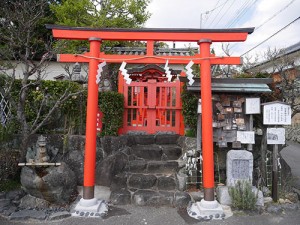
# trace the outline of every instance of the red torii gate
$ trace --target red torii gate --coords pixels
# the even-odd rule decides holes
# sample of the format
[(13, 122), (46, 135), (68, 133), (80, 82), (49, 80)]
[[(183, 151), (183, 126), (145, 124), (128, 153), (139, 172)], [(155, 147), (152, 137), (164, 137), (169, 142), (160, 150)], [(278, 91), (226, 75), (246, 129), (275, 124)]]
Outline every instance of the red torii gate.
[[(191, 60), (196, 64), (201, 64), (201, 88), (202, 110), (202, 135), (206, 138), (202, 138), (203, 175), (204, 201), (214, 201), (214, 170), (213, 147), (212, 111), (211, 78), (211, 64), (241, 64), (240, 57), (217, 57), (210, 53), (210, 46), (212, 42), (241, 42), (246, 40), (248, 34), (252, 33), (255, 28), (215, 29), (160, 29), (152, 28), (130, 29), (108, 28), (99, 28), (71, 27), (55, 25), (46, 25), (47, 28), (52, 30), (54, 37), (59, 39), (86, 40), (90, 41), (90, 52), (83, 54), (74, 55), (70, 54), (60, 54), (58, 58), (58, 62), (84, 62), (89, 63), (88, 88), (86, 131), (85, 160), (84, 163), (84, 180), (83, 199), (89, 200), (94, 198), (95, 173), (96, 147), (96, 122), (98, 106), (98, 86), (96, 83), (97, 70), (99, 62), (120, 63), (124, 61), (128, 63), (141, 64), (165, 64), (167, 60), (172, 64), (188, 64)], [(200, 47), (200, 53), (193, 56), (158, 56), (154, 55), (154, 41), (194, 42), (197, 42)], [(132, 55), (108, 55), (100, 51), (101, 41), (147, 41), (147, 54), (142, 56)]]

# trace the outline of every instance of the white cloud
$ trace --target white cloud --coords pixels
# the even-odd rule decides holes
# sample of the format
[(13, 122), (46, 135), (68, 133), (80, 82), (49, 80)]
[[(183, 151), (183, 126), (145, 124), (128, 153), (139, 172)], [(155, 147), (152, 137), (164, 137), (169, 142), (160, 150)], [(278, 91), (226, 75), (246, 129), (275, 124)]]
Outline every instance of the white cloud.
[[(146, 27), (163, 28), (200, 28), (200, 18), (202, 14), (202, 28), (228, 28), (228, 24), (234, 27), (257, 27), (288, 5), (292, 1), (292, 4), (252, 34), (248, 36), (246, 42), (234, 44), (232, 51), (234, 55), (239, 55), (249, 50), (263, 41), (292, 21), (299, 16), (300, 2), (299, 0), (252, 0), (248, 1), (232, 0), (213, 0), (209, 1), (199, 0), (152, 0), (148, 10), (152, 13), (152, 16), (146, 24)], [(299, 20), (266, 42), (249, 53), (253, 55), (264, 52), (268, 47), (273, 48), (285, 48), (300, 41), (300, 20)], [(223, 54), (220, 48), (220, 44), (213, 44), (217, 54)], [(215, 8), (217, 6), (215, 10), (206, 14), (206, 12)]]

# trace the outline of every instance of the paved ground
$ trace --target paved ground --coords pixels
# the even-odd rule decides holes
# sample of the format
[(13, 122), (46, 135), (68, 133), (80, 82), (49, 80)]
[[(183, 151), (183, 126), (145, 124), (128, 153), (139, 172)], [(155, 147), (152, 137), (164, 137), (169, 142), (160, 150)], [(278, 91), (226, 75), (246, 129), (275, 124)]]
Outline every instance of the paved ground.
[(292, 173), (293, 177), (293, 186), (298, 189), (300, 190), (300, 144), (295, 142), (287, 142), (287, 144), (288, 146), (283, 149), (280, 153), (287, 163), (291, 168)]
[(84, 224), (89, 225), (157, 225), (191, 225), (195, 224), (208, 225), (275, 225), (279, 224), (286, 225), (300, 225), (300, 211), (290, 212), (278, 215), (265, 214), (263, 215), (246, 215), (242, 213), (237, 213), (233, 216), (224, 220), (216, 220), (205, 222), (200, 222), (188, 216), (185, 210), (179, 210), (174, 208), (166, 207), (154, 208), (156, 207), (143, 207), (124, 206), (120, 207), (112, 207), (108, 217), (104, 219), (82, 218), (71, 217), (63, 220), (53, 222), (49, 221), (8, 221), (0, 218), (0, 225), (20, 225), (25, 224), (36, 225), (40, 224), (49, 225), (80, 225)]
[[(153, 207), (137, 207), (129, 205), (129, 206), (110, 207), (109, 215), (104, 219), (82, 218), (72, 217), (58, 221), (38, 221), (34, 220), (22, 221), (9, 221), (0, 217), (0, 225), (20, 225), (25, 224), (36, 225), (40, 224), (47, 225), (79, 225), (83, 224), (92, 225), (165, 225), (189, 225), (193, 224), (214, 225), (294, 225), (300, 225), (300, 210), (292, 212), (286, 212), (278, 214), (247, 215), (244, 213), (236, 213), (231, 217), (221, 221), (216, 220), (205, 222), (200, 222), (188, 216), (185, 209), (183, 210), (179, 210), (175, 208), (165, 207), (161, 207), (157, 208)], [(298, 189), (300, 189), (300, 144), (292, 142), (287, 142), (288, 146), (281, 151), (282, 156), (290, 166), (294, 177), (294, 186)]]

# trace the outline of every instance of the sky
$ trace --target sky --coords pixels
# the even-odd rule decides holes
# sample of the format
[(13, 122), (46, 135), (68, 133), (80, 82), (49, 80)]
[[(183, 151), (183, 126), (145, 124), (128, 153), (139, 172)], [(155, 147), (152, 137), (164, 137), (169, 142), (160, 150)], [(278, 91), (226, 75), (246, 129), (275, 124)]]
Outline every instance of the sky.
[[(148, 9), (151, 14), (150, 19), (146, 22), (145, 27), (154, 28), (195, 28), (212, 29), (235, 28), (240, 28), (255, 27), (254, 32), (249, 36), (245, 42), (235, 43), (230, 43), (228, 47), (230, 55), (235, 56), (240, 56), (247, 52), (244, 56), (254, 60), (262, 61), (264, 53), (269, 49), (279, 49), (288, 47), (300, 41), (300, 19), (295, 20), (300, 16), (300, 0), (205, 0), (151, 0)], [(217, 55), (225, 55), (221, 47), (221, 43), (216, 43), (212, 45)], [(294, 20), (296, 21), (262, 44), (252, 50), (251, 49), (265, 40), (283, 28)], [(176, 43), (176, 47), (182, 47), (189, 46), (189, 43)], [(191, 43), (191, 46), (198, 46), (194, 43)]]

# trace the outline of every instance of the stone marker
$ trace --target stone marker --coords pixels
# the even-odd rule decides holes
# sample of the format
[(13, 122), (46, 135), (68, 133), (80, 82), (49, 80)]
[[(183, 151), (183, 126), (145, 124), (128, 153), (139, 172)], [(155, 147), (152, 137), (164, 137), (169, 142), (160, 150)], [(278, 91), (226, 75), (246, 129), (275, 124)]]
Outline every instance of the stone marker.
[(226, 174), (227, 178), (226, 183), (227, 186), (235, 186), (236, 182), (239, 181), (246, 181), (251, 183), (249, 184), (252, 184), (253, 164), (253, 154), (245, 150), (231, 150), (227, 153), (227, 157), (226, 168), (227, 166)]

